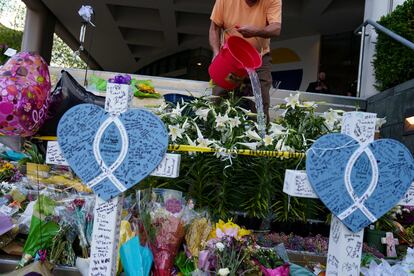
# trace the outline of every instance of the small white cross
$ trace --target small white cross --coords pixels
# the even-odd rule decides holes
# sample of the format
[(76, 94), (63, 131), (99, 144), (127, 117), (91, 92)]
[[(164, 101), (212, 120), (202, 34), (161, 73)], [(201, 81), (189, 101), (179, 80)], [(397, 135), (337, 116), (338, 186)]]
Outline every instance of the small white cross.
[(399, 244), (398, 239), (395, 239), (392, 232), (387, 232), (386, 235), (386, 237), (380, 239), (382, 244), (386, 244), (387, 250), (387, 257), (397, 257), (396, 248), (395, 250), (395, 245), (397, 245)]

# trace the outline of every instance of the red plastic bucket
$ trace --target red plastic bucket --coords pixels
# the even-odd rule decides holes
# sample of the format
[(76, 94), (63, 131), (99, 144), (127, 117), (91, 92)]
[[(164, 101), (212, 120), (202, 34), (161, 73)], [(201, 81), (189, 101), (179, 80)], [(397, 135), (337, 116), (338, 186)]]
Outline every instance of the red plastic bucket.
[(248, 42), (240, 37), (233, 36), (229, 37), (217, 56), (214, 59), (209, 67), (209, 73), (213, 83), (227, 90), (233, 90), (239, 86), (247, 75), (246, 68), (256, 69), (260, 67), (262, 63), (261, 57), (257, 50)]

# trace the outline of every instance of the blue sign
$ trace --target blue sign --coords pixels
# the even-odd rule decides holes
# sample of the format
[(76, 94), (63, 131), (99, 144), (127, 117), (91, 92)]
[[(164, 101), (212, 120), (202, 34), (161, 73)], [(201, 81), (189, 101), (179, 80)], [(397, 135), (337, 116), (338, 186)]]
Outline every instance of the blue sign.
[(350, 136), (343, 134), (328, 134), (318, 139), (308, 151), (306, 165), (306, 170), (309, 181), (317, 195), (332, 213), (340, 219), (352, 232), (357, 232), (375, 221), (395, 206), (406, 193), (414, 179), (414, 160), (409, 150), (402, 144), (397, 141), (389, 139), (381, 139), (368, 144), (361, 144)]
[(81, 104), (70, 109), (63, 115), (59, 123), (57, 132), (59, 145), (64, 156), (73, 170), (82, 180), (85, 184), (92, 188), (95, 193), (104, 200), (114, 197), (135, 185), (146, 177), (156, 168), (163, 158), (168, 146), (168, 134), (163, 122), (156, 115), (141, 109), (130, 109), (119, 115), (111, 115), (99, 106), (88, 104)]

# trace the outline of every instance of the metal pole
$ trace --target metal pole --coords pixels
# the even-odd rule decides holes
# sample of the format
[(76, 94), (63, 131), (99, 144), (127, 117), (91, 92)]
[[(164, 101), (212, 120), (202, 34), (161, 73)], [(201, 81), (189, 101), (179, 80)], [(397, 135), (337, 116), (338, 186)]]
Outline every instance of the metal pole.
[(364, 25), (361, 30), (361, 44), (359, 62), (358, 74), (357, 85), (357, 95), (355, 96), (360, 97), (361, 95), (362, 77), (363, 62), (364, 54), (365, 42), (366, 26)]

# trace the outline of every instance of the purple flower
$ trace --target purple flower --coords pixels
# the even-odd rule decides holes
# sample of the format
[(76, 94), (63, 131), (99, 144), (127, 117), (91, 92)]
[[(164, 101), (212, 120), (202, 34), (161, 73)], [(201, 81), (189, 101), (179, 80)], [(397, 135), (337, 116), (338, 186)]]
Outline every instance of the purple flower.
[(130, 85), (131, 83), (131, 77), (129, 75), (125, 74), (126, 75), (117, 75), (113, 78), (111, 78), (107, 81), (110, 83), (122, 84), (126, 84)]

